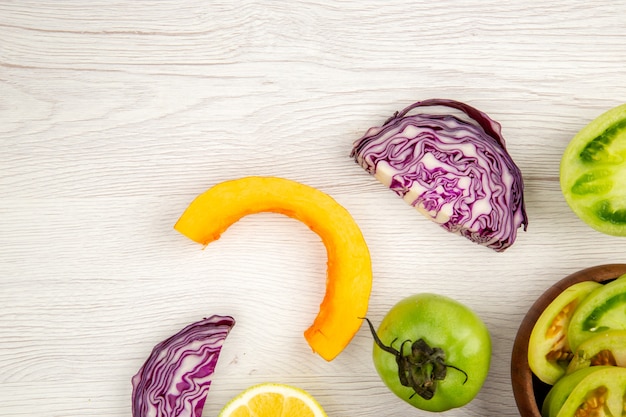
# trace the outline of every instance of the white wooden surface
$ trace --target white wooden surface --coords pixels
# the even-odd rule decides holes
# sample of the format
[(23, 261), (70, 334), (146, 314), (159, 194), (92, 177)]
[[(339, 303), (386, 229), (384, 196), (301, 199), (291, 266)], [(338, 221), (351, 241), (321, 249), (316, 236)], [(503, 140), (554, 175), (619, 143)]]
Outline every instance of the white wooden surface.
[[(382, 386), (370, 360), (372, 341), (364, 326), (340, 357), (329, 363), (311, 353), (301, 334), (314, 317), (324, 291), (325, 251), (318, 237), (297, 221), (271, 213), (250, 216), (233, 226), (221, 239), (203, 250), (171, 228), (189, 201), (216, 182), (247, 175), (278, 175), (300, 181), (329, 193), (354, 214), (370, 245), (375, 276), (369, 316), (377, 323), (401, 297), (424, 290), (448, 295), (471, 306), (486, 322), (493, 337), (493, 365), (484, 389), (469, 406), (442, 414), (448, 416), (516, 416), (509, 371), (511, 349), (519, 323), (536, 297), (556, 280), (579, 269), (600, 264), (626, 261), (626, 239), (599, 234), (580, 222), (564, 203), (558, 184), (559, 157), (571, 137), (591, 119), (626, 100), (626, 3), (622, 1), (365, 1), (39, 1), (19, 0), (0, 3), (0, 416), (130, 416), (130, 380), (155, 344), (195, 320), (211, 314), (232, 314), (238, 321), (223, 350), (204, 414), (212, 417), (230, 397), (253, 383), (269, 380), (297, 384), (313, 393), (332, 417), (423, 415), (397, 399)], [(501, 122), (510, 153), (524, 172), (529, 228), (507, 252), (499, 254), (448, 234), (426, 220), (370, 177), (348, 157), (351, 145), (364, 131), (414, 101), (435, 97), (453, 98), (474, 105)]]

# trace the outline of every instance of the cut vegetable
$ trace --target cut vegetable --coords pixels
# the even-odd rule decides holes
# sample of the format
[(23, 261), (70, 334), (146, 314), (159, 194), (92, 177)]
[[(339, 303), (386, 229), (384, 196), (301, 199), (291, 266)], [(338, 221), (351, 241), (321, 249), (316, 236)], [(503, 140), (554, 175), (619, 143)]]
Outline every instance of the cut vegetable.
[(562, 157), (560, 167), (560, 183), (563, 194), (568, 204), (577, 216), (594, 229), (609, 235), (626, 236), (626, 103), (602, 114), (577, 133), (567, 146)]
[[(555, 401), (547, 407), (551, 412), (548, 417), (616, 416), (623, 416), (625, 407), (624, 397), (626, 392), (626, 368), (610, 366), (601, 366), (581, 370), (584, 374), (574, 387), (561, 405)], [(569, 376), (577, 376), (576, 372)], [(554, 414), (555, 409), (559, 412)]]
[(144, 364), (132, 379), (132, 417), (201, 417), (211, 380), (223, 343), (235, 322), (232, 317), (215, 315), (192, 324), (164, 341), (156, 345)]
[(369, 251), (360, 229), (348, 211), (328, 195), (317, 189), (286, 179), (274, 177), (246, 177), (217, 184), (196, 198), (185, 211), (175, 225), (175, 229), (189, 238), (205, 246), (215, 240), (231, 225), (246, 215), (262, 212), (276, 212), (298, 219), (319, 235), (326, 248), (328, 260), (326, 292), (318, 314), (313, 323), (304, 333), (305, 337), (311, 348), (326, 360), (331, 361), (346, 347), (358, 330), (367, 311), (372, 284), (372, 272)]
[(567, 288), (556, 297), (541, 314), (531, 332), (528, 345), (528, 362), (532, 372), (542, 381), (551, 385), (564, 375), (567, 366), (573, 355), (567, 339), (567, 332), (571, 318), (577, 306), (594, 290), (603, 285), (594, 281), (582, 281)]
[(570, 363), (567, 369), (567, 373), (572, 373), (580, 369), (592, 366), (615, 366), (626, 367), (626, 330), (608, 330), (600, 333), (595, 334), (584, 341), (578, 346)]
[[(524, 205), (522, 174), (505, 148), (505, 142), (500, 132), (500, 125), (482, 112), (466, 104), (451, 100), (433, 99), (413, 104), (389, 119), (382, 126), (369, 129), (364, 136), (355, 142), (351, 155), (359, 165), (423, 214), (446, 230), (463, 236), (472, 241), (502, 252), (514, 243), (518, 228), (523, 225), (525, 230), (528, 223)], [(445, 114), (439, 114), (432, 109), (426, 112), (425, 107), (444, 109)], [(453, 111), (461, 111), (462, 117), (453, 116)], [(414, 115), (407, 114), (416, 111)]]
[(551, 387), (543, 402), (541, 410), (542, 417), (556, 417), (556, 416), (567, 399), (577, 385), (587, 376), (591, 373), (596, 371), (597, 369), (586, 368), (576, 372), (563, 376)]
[(573, 350), (578, 349), (579, 345), (587, 339), (599, 333), (609, 330), (626, 330), (626, 275), (622, 275), (621, 277), (598, 288), (588, 295), (580, 304), (573, 314), (567, 331), (569, 344)]

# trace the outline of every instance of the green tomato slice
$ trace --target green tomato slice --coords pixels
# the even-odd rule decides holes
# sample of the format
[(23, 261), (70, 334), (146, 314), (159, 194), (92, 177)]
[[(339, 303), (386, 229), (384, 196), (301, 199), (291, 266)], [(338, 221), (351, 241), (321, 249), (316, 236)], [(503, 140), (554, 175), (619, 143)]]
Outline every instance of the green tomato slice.
[(542, 417), (555, 417), (558, 413), (575, 387), (587, 376), (591, 373), (596, 371), (598, 368), (585, 368), (578, 371), (560, 378), (552, 387), (546, 396), (542, 405), (541, 412)]
[(563, 194), (568, 204), (575, 214), (591, 227), (605, 234), (620, 236), (626, 236), (626, 103), (605, 112), (577, 133), (567, 146), (562, 157), (560, 167), (560, 183)]
[(616, 417), (624, 415), (625, 402), (624, 398), (626, 391), (626, 368), (607, 366), (609, 367), (600, 366), (602, 367), (585, 368), (582, 372), (590, 370), (576, 385), (563, 403), (555, 417), (567, 417), (590, 416), (607, 417), (611, 416)]
[(565, 374), (565, 370), (572, 356), (572, 352), (568, 342), (567, 332), (572, 315), (579, 304), (594, 290), (603, 285), (594, 281), (582, 281), (567, 288), (556, 297), (541, 314), (532, 330), (529, 340), (528, 351), (528, 361), (532, 372), (543, 382), (552, 385)]
[(594, 335), (611, 329), (618, 330), (626, 330), (626, 273), (613, 281), (599, 287), (583, 300), (575, 311), (571, 318), (567, 332), (568, 340), (572, 350), (576, 350), (582, 342)]
[(593, 335), (581, 343), (575, 351), (574, 355), (567, 368), (566, 373), (569, 374), (583, 368), (594, 366), (615, 366), (626, 367), (626, 330), (608, 330), (603, 332)]

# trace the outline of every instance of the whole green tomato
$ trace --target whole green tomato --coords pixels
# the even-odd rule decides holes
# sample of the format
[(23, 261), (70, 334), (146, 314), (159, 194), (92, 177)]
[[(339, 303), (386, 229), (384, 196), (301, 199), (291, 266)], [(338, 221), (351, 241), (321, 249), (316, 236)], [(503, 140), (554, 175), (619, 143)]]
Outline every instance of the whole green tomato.
[(413, 406), (423, 410), (438, 412), (460, 407), (470, 402), (480, 391), (489, 371), (491, 359), (491, 339), (488, 330), (483, 322), (471, 309), (450, 298), (438, 294), (423, 293), (410, 296), (398, 302), (387, 314), (376, 332), (371, 322), (367, 320), (374, 337), (373, 359), (376, 370), (387, 387), (396, 395)]

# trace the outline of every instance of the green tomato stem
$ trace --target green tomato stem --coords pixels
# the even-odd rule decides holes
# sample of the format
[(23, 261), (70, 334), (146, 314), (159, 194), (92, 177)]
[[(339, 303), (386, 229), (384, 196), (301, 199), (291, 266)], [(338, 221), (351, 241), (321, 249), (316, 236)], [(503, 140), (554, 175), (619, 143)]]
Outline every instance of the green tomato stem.
[[(437, 382), (444, 380), (447, 374), (447, 368), (452, 368), (464, 374), (465, 378), (463, 385), (468, 381), (468, 374), (460, 368), (445, 363), (445, 353), (442, 348), (429, 346), (427, 342), (421, 338), (414, 342), (407, 340), (403, 341), (398, 351), (391, 345), (398, 339), (394, 339), (389, 346), (385, 345), (378, 336), (371, 321), (367, 318), (364, 318), (367, 322), (376, 345), (381, 349), (395, 356), (396, 362), (398, 366), (398, 376), (402, 385), (412, 388), (414, 391), (410, 398), (417, 394), (427, 400), (433, 398), (436, 392)], [(407, 353), (402, 353), (406, 350), (404, 347), (406, 343), (411, 343), (411, 347)]]

